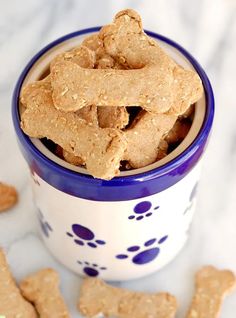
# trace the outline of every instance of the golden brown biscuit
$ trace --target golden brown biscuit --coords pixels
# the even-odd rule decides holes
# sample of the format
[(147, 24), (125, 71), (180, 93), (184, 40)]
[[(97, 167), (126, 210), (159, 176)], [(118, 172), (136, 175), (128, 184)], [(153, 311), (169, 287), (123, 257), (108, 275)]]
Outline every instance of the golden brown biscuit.
[(195, 294), (192, 301), (190, 308), (186, 317), (189, 318), (218, 318), (220, 313), (221, 306), (224, 298), (234, 290), (236, 286), (236, 277), (231, 271), (227, 270), (219, 270), (212, 266), (206, 266), (196, 273), (195, 284)]
[(41, 138), (46, 137), (62, 147), (66, 151), (80, 157), (86, 163), (86, 167), (89, 173), (95, 177), (105, 179), (110, 179), (119, 173), (119, 165), (124, 153), (126, 146), (126, 142), (121, 132), (114, 129), (103, 129), (89, 125), (75, 113), (66, 113), (55, 109), (52, 99), (50, 84), (43, 81), (28, 85), (21, 93), (21, 101), (27, 106), (21, 117), (21, 126), (24, 132), (30, 136), (36, 138)]
[(24, 299), (19, 290), (10, 272), (4, 253), (2, 249), (0, 249), (0, 316), (3, 316), (7, 318), (36, 318), (37, 316), (36, 312), (32, 305)]
[(80, 45), (80, 46), (73, 49), (67, 52), (62, 53), (56, 56), (52, 61), (50, 67), (51, 67), (55, 64), (62, 61), (70, 61), (79, 65), (80, 67), (85, 68), (93, 68), (95, 64), (96, 60), (96, 57), (94, 52), (88, 48), (84, 46)]
[(94, 51), (96, 58), (95, 68), (99, 68), (104, 69), (109, 68), (113, 68), (115, 65), (116, 64), (113, 58), (109, 55), (106, 52), (103, 45), (103, 41), (99, 38), (98, 33), (91, 35), (83, 40), (82, 45), (93, 51)]
[[(140, 17), (133, 10), (126, 10), (117, 14), (113, 24), (104, 27), (100, 32), (99, 37), (103, 40), (106, 52), (124, 65), (133, 70), (123, 70), (105, 69), (93, 70), (83, 69), (77, 65), (68, 61), (57, 63), (51, 68), (52, 74), (53, 99), (56, 107), (65, 111), (75, 111), (85, 106), (91, 105), (106, 106), (140, 106), (148, 111), (156, 113), (163, 113), (171, 110), (171, 112), (178, 115), (184, 113), (188, 106), (193, 103), (201, 97), (203, 91), (200, 79), (196, 72), (185, 70), (179, 66), (152, 40), (143, 33)], [(67, 91), (66, 95), (61, 93)]]
[[(152, 114), (145, 111), (141, 111), (137, 116), (129, 129), (124, 132), (127, 142), (127, 148), (123, 159), (128, 161), (130, 165), (134, 168), (138, 168), (146, 166), (156, 161), (159, 156), (161, 156), (161, 152), (159, 148), (164, 135), (171, 129), (176, 121), (177, 117), (175, 115), (159, 114)], [(167, 145), (162, 144), (162, 148)]]
[(69, 152), (63, 149), (62, 150), (62, 158), (67, 162), (73, 165), (78, 166), (84, 166), (85, 164), (84, 160), (81, 158), (72, 154)]
[(17, 203), (18, 199), (18, 194), (15, 188), (11, 186), (0, 182), (0, 212), (6, 211), (7, 210), (11, 208)]
[(129, 122), (129, 115), (125, 107), (116, 107), (102, 106), (97, 108), (97, 112), (99, 125), (102, 128), (112, 128), (123, 129)]
[(78, 304), (78, 308), (82, 315), (88, 318), (96, 317), (102, 314), (106, 317), (129, 318), (145, 318), (149, 317), (162, 318), (174, 318), (177, 308), (177, 302), (174, 296), (167, 293), (149, 294), (147, 293), (135, 292), (124, 289), (113, 287), (96, 278), (86, 278), (81, 285), (80, 298)]
[(98, 126), (98, 120), (97, 107), (93, 105), (92, 106), (88, 106), (81, 109), (76, 112), (77, 115), (82, 119), (86, 121), (89, 125)]
[(41, 318), (69, 318), (70, 316), (69, 312), (61, 295), (59, 288), (59, 277), (57, 273), (52, 269), (43, 269), (33, 275), (29, 276), (21, 282), (20, 287), (21, 291), (25, 298), (34, 304)]
[(183, 120), (177, 120), (172, 128), (165, 137), (165, 141), (169, 144), (177, 143), (182, 141), (187, 135), (191, 127), (191, 125), (189, 121)]

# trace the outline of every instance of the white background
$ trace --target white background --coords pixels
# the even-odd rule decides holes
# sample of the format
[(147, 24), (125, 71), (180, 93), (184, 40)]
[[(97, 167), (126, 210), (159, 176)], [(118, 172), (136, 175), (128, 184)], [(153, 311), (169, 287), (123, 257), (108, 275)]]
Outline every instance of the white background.
[[(236, 103), (235, 99), (236, 79), (236, 2), (232, 0), (164, 0), (126, 1), (84, 0), (7, 0), (0, 0), (0, 180), (15, 184), (20, 194), (20, 201), (17, 207), (10, 212), (0, 215), (0, 245), (5, 248), (14, 274), (18, 280), (22, 279), (25, 275), (42, 267), (52, 266), (60, 272), (62, 283), (62, 290), (73, 317), (79, 317), (75, 307), (79, 289), (80, 279), (64, 269), (51, 258), (39, 239), (36, 230), (36, 224), (27, 168), (17, 146), (11, 120), (10, 107), (12, 91), (20, 72), (28, 60), (47, 43), (62, 35), (79, 29), (108, 23), (116, 12), (127, 7), (135, 8), (142, 15), (145, 28), (158, 32), (171, 38), (180, 43), (196, 57), (205, 69), (210, 78), (214, 88), (216, 100), (216, 114), (213, 134), (206, 156), (198, 196), (197, 211), (191, 231), (191, 237), (185, 249), (174, 262), (158, 273), (144, 279), (123, 284), (122, 285), (136, 290), (155, 291), (167, 290), (177, 296), (180, 306), (177, 317), (184, 317), (193, 289), (193, 276), (195, 271), (204, 264), (212, 264), (221, 268), (230, 268), (236, 272), (236, 119)], [(226, 300), (223, 309), (222, 318), (235, 318), (236, 302), (236, 294)]]

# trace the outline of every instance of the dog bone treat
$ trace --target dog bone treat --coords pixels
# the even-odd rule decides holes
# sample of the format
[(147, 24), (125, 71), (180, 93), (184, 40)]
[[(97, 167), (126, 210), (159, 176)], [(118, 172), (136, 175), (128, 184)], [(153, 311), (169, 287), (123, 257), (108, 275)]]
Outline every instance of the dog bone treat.
[(159, 160), (163, 158), (167, 155), (168, 147), (168, 143), (163, 139), (161, 139), (159, 144), (158, 147), (157, 160)]
[[(128, 161), (130, 165), (134, 168), (138, 168), (143, 167), (152, 163), (156, 161), (159, 153), (159, 145), (161, 140), (163, 136), (170, 131), (176, 121), (177, 117), (175, 115), (157, 114), (152, 114), (145, 111), (141, 111), (137, 116), (132, 124), (130, 128), (125, 131), (125, 136), (127, 140), (127, 148), (123, 159)], [(163, 149), (163, 142), (162, 147)]]
[(86, 164), (87, 170), (95, 177), (105, 179), (109, 179), (115, 176), (119, 171), (119, 165), (126, 147), (126, 143), (122, 133), (114, 129), (102, 129), (98, 127), (88, 125), (83, 119), (79, 118), (77, 114), (73, 113), (65, 113), (55, 109), (51, 96), (50, 85), (44, 81), (29, 85), (22, 91), (21, 98), (22, 104), (26, 103), (26, 108), (21, 117), (21, 126), (24, 132), (30, 136), (36, 138), (41, 138), (46, 137), (54, 142), (70, 153), (80, 157)]
[(28, 277), (21, 282), (20, 287), (21, 291), (25, 298), (34, 304), (41, 318), (69, 318), (70, 316), (69, 312), (61, 295), (59, 288), (59, 277), (57, 273), (52, 269), (44, 269)]
[(188, 313), (186, 317), (189, 318), (219, 318), (220, 311), (223, 300), (225, 296), (231, 293), (236, 286), (236, 278), (234, 274), (230, 271), (226, 270), (219, 270), (212, 266), (206, 266), (201, 269), (196, 275), (195, 282), (195, 294), (193, 298), (191, 306)]
[[(167, 56), (161, 48), (154, 41), (149, 39), (142, 30), (141, 20), (137, 13), (131, 10), (126, 10), (117, 14), (113, 24), (105, 27), (100, 32), (100, 37), (104, 42), (105, 50), (117, 60), (127, 66), (128, 65), (133, 70), (124, 70), (104, 69), (100, 70), (90, 69), (83, 69), (77, 65), (65, 61), (60, 63), (56, 63), (51, 69), (52, 73), (53, 98), (55, 106), (66, 111), (74, 111), (86, 106), (93, 104), (100, 106), (131, 106), (133, 105), (140, 106), (149, 111), (157, 113), (163, 113), (169, 110), (178, 115), (184, 113), (188, 106), (198, 100), (201, 96), (203, 91), (200, 78), (195, 72), (183, 69)], [(67, 94), (61, 94), (67, 89)]]
[(94, 51), (96, 58), (95, 68), (101, 69), (99, 68), (105, 69), (110, 68), (114, 68), (116, 64), (113, 58), (109, 55), (106, 52), (103, 45), (103, 42), (99, 37), (97, 33), (86, 38), (82, 43), (82, 45), (93, 51)]
[[(154, 86), (158, 96), (153, 98), (149, 104), (147, 101), (146, 109), (152, 111), (156, 111), (151, 108), (152, 104), (163, 104), (163, 108), (167, 111), (167, 107), (171, 108), (173, 113), (178, 115), (183, 113), (187, 108), (201, 97), (203, 90), (199, 76), (194, 71), (185, 70), (179, 66), (158, 46), (157, 42), (152, 39), (145, 34), (142, 29), (141, 17), (134, 10), (125, 10), (118, 13), (116, 16), (113, 24), (103, 27), (100, 32), (100, 36), (103, 40), (105, 49), (109, 54), (117, 59), (118, 58), (120, 63), (122, 63), (132, 69), (140, 68), (151, 65), (156, 67), (156, 71), (161, 73), (165, 72), (166, 74), (172, 73), (172, 83), (171, 88), (166, 97), (164, 90), (162, 94), (162, 90), (168, 81), (168, 76), (161, 86)], [(175, 94), (171, 99), (171, 93)]]
[[(87, 106), (89, 107), (85, 107), (77, 111), (76, 114), (82, 119), (83, 119), (90, 125), (98, 126), (98, 120), (97, 111), (97, 107), (95, 106)], [(69, 152), (63, 149), (61, 149), (61, 157), (67, 162), (73, 165), (77, 166), (81, 166), (85, 165), (85, 163), (83, 159), (77, 156), (76, 156)]]
[[(60, 63), (54, 64), (51, 70), (54, 103), (56, 108), (66, 111), (75, 111), (83, 107), (93, 104), (100, 106), (131, 106), (135, 105), (154, 112), (164, 112), (168, 111), (172, 103), (170, 93), (172, 78), (171, 74), (158, 72), (155, 68), (149, 67), (146, 71), (139, 69), (130, 71), (126, 70), (102, 69), (84, 69), (71, 62), (64, 61)], [(158, 93), (162, 96), (156, 108), (156, 102), (154, 101), (155, 107), (151, 105), (155, 94), (159, 100), (157, 93), (158, 85), (162, 91)], [(158, 84), (153, 83), (154, 78)], [(153, 91), (151, 95), (148, 91)], [(62, 93), (66, 91), (66, 95)]]
[(16, 204), (18, 200), (18, 196), (17, 192), (15, 188), (11, 186), (0, 182), (0, 212), (8, 210)]
[(88, 278), (83, 281), (80, 293), (80, 297), (78, 305), (78, 308), (82, 315), (88, 318), (96, 317), (102, 314), (106, 317), (127, 318), (145, 318), (149, 317), (162, 318), (174, 318), (177, 308), (177, 302), (174, 296), (167, 293), (152, 294), (129, 291), (124, 289), (113, 287), (96, 278)]
[(123, 129), (129, 122), (129, 115), (125, 107), (116, 107), (102, 106), (97, 108), (99, 126), (102, 128), (114, 128)]
[(169, 144), (171, 144), (176, 143), (181, 141), (185, 138), (189, 131), (191, 126), (190, 121), (189, 123), (186, 119), (185, 121), (181, 120), (177, 120), (174, 125), (173, 127), (168, 133), (165, 138), (165, 141)]
[(84, 120), (90, 125), (98, 126), (98, 120), (97, 107), (93, 105), (92, 106), (88, 106), (81, 109), (76, 112), (76, 113), (80, 118)]
[(63, 159), (67, 162), (73, 165), (77, 166), (81, 166), (85, 165), (85, 163), (82, 159), (82, 158), (79, 157), (74, 155), (63, 149), (62, 152)]
[(51, 67), (55, 64), (62, 61), (71, 61), (79, 65), (80, 67), (85, 68), (93, 68), (95, 64), (96, 60), (95, 53), (91, 50), (88, 48), (84, 46), (80, 46), (70, 51), (62, 53), (58, 55), (53, 59), (51, 63)]
[(8, 318), (36, 318), (37, 316), (36, 312), (32, 305), (25, 300), (21, 294), (11, 274), (4, 254), (0, 248), (0, 316)]

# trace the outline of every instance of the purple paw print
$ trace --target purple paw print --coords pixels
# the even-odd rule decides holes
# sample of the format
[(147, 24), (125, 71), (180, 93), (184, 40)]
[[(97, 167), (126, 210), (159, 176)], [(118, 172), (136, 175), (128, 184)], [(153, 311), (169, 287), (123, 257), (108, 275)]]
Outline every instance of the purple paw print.
[[(127, 248), (127, 252), (131, 253), (135, 253), (133, 257), (132, 258), (132, 262), (137, 265), (143, 265), (149, 263), (158, 257), (158, 256), (160, 252), (160, 248), (157, 246), (160, 245), (166, 241), (168, 237), (168, 235), (162, 237), (158, 242), (156, 238), (154, 238), (149, 240), (144, 243), (144, 248), (142, 248), (142, 251), (140, 246), (132, 246)], [(129, 258), (129, 255), (125, 254), (119, 254), (115, 256), (117, 257), (116, 258), (121, 260)]]
[[(152, 207), (152, 203), (149, 201), (141, 201), (143, 202), (139, 202), (136, 206), (135, 204), (134, 211), (135, 215), (131, 215), (127, 218), (131, 220), (133, 219), (136, 219), (137, 221), (141, 220), (145, 217), (149, 217), (154, 213), (150, 211)], [(153, 208), (155, 210), (159, 209), (159, 206), (157, 206)]]
[(92, 264), (88, 262), (77, 261), (78, 264), (83, 266), (83, 272), (87, 275), (91, 277), (95, 277), (99, 275), (101, 273), (98, 271), (103, 270), (101, 271), (108, 269), (105, 267), (101, 267), (98, 265), (94, 263)]
[(49, 223), (48, 222), (44, 220), (44, 217), (41, 211), (38, 208), (38, 217), (40, 224), (41, 229), (44, 235), (48, 238), (50, 236), (50, 232), (53, 232), (53, 230)]
[(75, 234), (76, 236), (76, 238), (74, 240), (75, 243), (81, 246), (84, 246), (86, 243), (89, 247), (93, 248), (97, 248), (99, 244), (100, 245), (104, 245), (107, 243), (104, 241), (99, 239), (95, 239), (95, 236), (93, 232), (89, 229), (79, 224), (73, 224), (72, 226), (72, 230), (73, 234), (72, 234), (69, 232), (65, 233), (70, 237), (73, 237), (73, 239)]

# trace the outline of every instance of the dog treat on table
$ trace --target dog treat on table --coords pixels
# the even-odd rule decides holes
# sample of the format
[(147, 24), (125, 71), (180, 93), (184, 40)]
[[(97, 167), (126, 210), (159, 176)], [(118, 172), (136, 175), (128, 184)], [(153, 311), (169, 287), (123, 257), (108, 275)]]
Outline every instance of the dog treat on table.
[(46, 85), (45, 81), (28, 85), (25, 90), (23, 89), (21, 96), (21, 100), (26, 108), (21, 117), (21, 126), (24, 132), (30, 136), (36, 138), (41, 138), (45, 137), (53, 141), (67, 151), (81, 158), (86, 164), (87, 170), (95, 177), (109, 179), (118, 174), (120, 161), (123, 156), (126, 146), (126, 142), (121, 132), (110, 128), (104, 129), (94, 126), (88, 124), (75, 113), (67, 113), (59, 111), (54, 107), (51, 95), (50, 83)]
[(190, 308), (186, 317), (189, 318), (218, 318), (220, 313), (221, 306), (226, 295), (230, 294), (236, 287), (236, 277), (231, 271), (227, 270), (219, 270), (212, 266), (204, 267), (196, 273), (195, 282), (195, 294), (192, 301)]
[(18, 194), (15, 188), (14, 187), (0, 182), (0, 212), (6, 211), (7, 210), (11, 208), (17, 203), (18, 199)]
[(12, 276), (7, 263), (4, 253), (2, 249), (0, 249), (0, 316), (8, 318), (34, 318), (38, 317), (35, 310), (31, 304), (24, 299), (19, 290)]
[(96, 278), (88, 278), (83, 281), (80, 293), (80, 298), (78, 304), (78, 308), (82, 315), (88, 318), (96, 317), (102, 314), (106, 317), (127, 318), (145, 318), (149, 317), (162, 318), (174, 318), (177, 308), (177, 302), (174, 296), (167, 293), (163, 293), (151, 294), (131, 291), (111, 286)]
[(69, 312), (61, 295), (59, 288), (59, 277), (57, 273), (52, 269), (44, 269), (28, 277), (21, 282), (20, 287), (21, 291), (25, 298), (34, 304), (41, 318), (69, 318), (70, 316)]
[[(162, 138), (166, 133), (168, 133), (175, 123), (177, 118), (175, 115), (157, 114), (152, 114), (145, 111), (141, 111), (137, 116), (130, 128), (125, 131), (124, 133), (127, 140), (127, 148), (125, 152), (124, 159), (128, 161), (130, 165), (134, 168), (138, 168), (143, 167), (152, 163), (156, 161), (159, 151), (159, 145)], [(163, 143), (162, 146), (163, 149)]]

